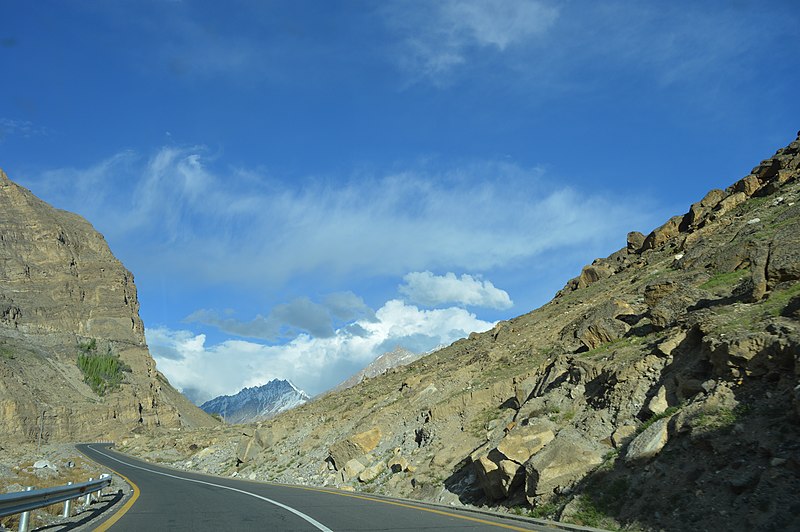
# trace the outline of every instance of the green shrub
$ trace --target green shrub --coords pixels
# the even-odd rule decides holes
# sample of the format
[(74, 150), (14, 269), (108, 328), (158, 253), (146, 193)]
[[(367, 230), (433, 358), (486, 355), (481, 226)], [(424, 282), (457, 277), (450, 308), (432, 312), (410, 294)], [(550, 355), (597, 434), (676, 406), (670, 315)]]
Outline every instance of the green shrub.
[(78, 355), (78, 366), (81, 370), (84, 376), (84, 382), (88, 384), (98, 396), (103, 396), (107, 393), (119, 388), (123, 379), (123, 373), (131, 371), (130, 367), (123, 362), (116, 356), (110, 353), (100, 355), (92, 352), (83, 352)]

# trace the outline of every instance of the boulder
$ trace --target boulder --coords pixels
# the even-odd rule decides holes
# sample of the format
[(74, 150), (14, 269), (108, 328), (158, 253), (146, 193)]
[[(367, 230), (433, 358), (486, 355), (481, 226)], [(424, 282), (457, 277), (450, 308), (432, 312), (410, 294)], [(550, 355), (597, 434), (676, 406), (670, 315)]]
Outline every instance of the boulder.
[(737, 192), (730, 195), (723, 199), (717, 206), (714, 211), (714, 216), (720, 217), (729, 212), (741, 204), (748, 200), (748, 196), (743, 192)]
[(236, 451), (236, 456), (239, 463), (245, 463), (254, 459), (262, 449), (254, 437), (252, 431), (248, 432), (246, 431), (240, 438)]
[(395, 455), (387, 464), (388, 468), (394, 473), (398, 473), (408, 471), (409, 463), (407, 459), (399, 455)]
[(659, 354), (667, 357), (673, 354), (674, 350), (687, 338), (687, 332), (681, 330), (656, 345), (656, 352)]
[(38, 469), (42, 469), (47, 468), (57, 470), (57, 469), (50, 461), (42, 459), (37, 461), (33, 464), (33, 468)]
[(554, 439), (554, 433), (547, 427), (541, 424), (534, 425), (519, 426), (507, 434), (497, 446), (497, 451), (499, 452), (509, 460), (516, 462), (521, 465), (525, 463), (531, 456), (538, 452), (546, 445)]
[(679, 226), (680, 232), (685, 232), (693, 230), (702, 226), (711, 210), (718, 205), (725, 196), (725, 192), (719, 189), (715, 189), (708, 192), (704, 198), (699, 202), (692, 204), (688, 213), (683, 218)]
[(350, 460), (344, 465), (343, 470), (346, 477), (350, 479), (355, 478), (363, 471), (364, 471), (365, 467), (360, 461), (354, 458)]
[(627, 239), (627, 251), (632, 254), (638, 253), (640, 252), (646, 238), (644, 234), (636, 231), (628, 232)]
[(667, 417), (656, 421), (631, 441), (625, 455), (625, 461), (629, 463), (647, 460), (657, 455), (664, 447), (668, 440), (668, 424), (671, 417)]
[(663, 225), (653, 231), (648, 235), (643, 243), (642, 248), (643, 251), (660, 247), (670, 240), (677, 236), (680, 232), (680, 225), (683, 220), (683, 216), (676, 216), (671, 218)]
[(330, 458), (333, 463), (335, 468), (339, 470), (350, 460), (373, 450), (379, 444), (382, 434), (380, 428), (374, 426), (372, 429), (356, 434), (338, 442), (331, 446), (329, 453)]
[(647, 401), (646, 408), (651, 414), (656, 415), (663, 413), (669, 406), (666, 395), (667, 395), (666, 387), (662, 385), (658, 389), (655, 394)]
[(632, 425), (624, 425), (619, 427), (613, 432), (611, 437), (611, 441), (615, 448), (619, 449), (625, 445), (631, 438), (636, 432), (636, 427)]
[(743, 193), (748, 197), (753, 196), (758, 189), (762, 187), (762, 183), (755, 174), (749, 174), (749, 175), (735, 183), (733, 187), (734, 192), (739, 192)]
[(386, 470), (386, 464), (383, 462), (378, 462), (360, 472), (358, 476), (358, 480), (363, 483), (367, 483), (372, 481), (378, 477), (382, 472)]
[(488, 498), (494, 500), (499, 500), (507, 497), (512, 490), (523, 483), (524, 476), (524, 468), (519, 464), (510, 460), (499, 459), (498, 461), (494, 461), (487, 456), (482, 456), (474, 463), (474, 467), (478, 483)]
[(628, 324), (618, 319), (619, 317), (635, 315), (635, 311), (626, 303), (620, 300), (615, 300), (602, 305), (595, 310), (591, 315), (577, 330), (576, 336), (586, 348), (593, 349), (611, 341), (621, 338), (631, 328)]
[(530, 458), (524, 465), (526, 480), (526, 495), (529, 502), (535, 504), (549, 500), (555, 495), (556, 491), (573, 485), (579, 481), (589, 472), (597, 466), (602, 463), (606, 448), (594, 441), (587, 438), (576, 430), (569, 428), (563, 430), (541, 451)]

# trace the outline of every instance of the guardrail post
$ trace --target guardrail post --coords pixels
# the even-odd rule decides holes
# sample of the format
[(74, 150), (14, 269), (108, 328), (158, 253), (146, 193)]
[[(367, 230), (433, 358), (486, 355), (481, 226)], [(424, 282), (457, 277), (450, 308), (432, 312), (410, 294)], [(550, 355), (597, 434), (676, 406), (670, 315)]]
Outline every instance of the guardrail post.
[[(87, 506), (91, 504), (92, 492), (87, 492), (85, 499), (85, 505)], [(95, 478), (91, 477), (87, 480), (90, 482), (94, 480), (94, 479)]]
[[(97, 496), (95, 500), (100, 501), (102, 497), (102, 485), (101, 487), (97, 492)], [(104, 479), (109, 477), (112, 475), (105, 473), (104, 473), (100, 475), (99, 479)]]
[[(18, 527), (19, 532), (28, 532), (29, 525), (30, 519), (30, 513), (31, 512), (27, 511), (21, 514), (19, 524), (19, 529)], [(25, 491), (31, 491), (34, 489), (32, 486), (28, 486)]]
[[(64, 507), (62, 517), (66, 518), (70, 517), (71, 513), (72, 504), (72, 500), (66, 500), (64, 503)], [(66, 485), (70, 486), (74, 483), (70, 481)]]

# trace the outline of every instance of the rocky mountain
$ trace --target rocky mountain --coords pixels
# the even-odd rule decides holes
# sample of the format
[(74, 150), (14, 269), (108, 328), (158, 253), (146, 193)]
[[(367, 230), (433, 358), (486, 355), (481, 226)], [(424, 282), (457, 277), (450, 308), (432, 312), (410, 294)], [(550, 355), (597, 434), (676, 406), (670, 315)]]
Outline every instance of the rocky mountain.
[(498, 323), (493, 330), (472, 335), (415, 362), (301, 406), (265, 422), (210, 435), (197, 431), (163, 435), (147, 442), (129, 442), (129, 451), (154, 457), (177, 453), (175, 463), (224, 474), (236, 472), (249, 478), (347, 488), (455, 504), (474, 504), (606, 528), (621, 527), (638, 530), (800, 530), (800, 301), (800, 137), (727, 188), (711, 191), (687, 210), (647, 234), (631, 232), (621, 250), (590, 263), (547, 304), (523, 316)]
[(307, 402), (311, 398), (304, 392), (296, 388), (290, 381), (275, 379), (263, 385), (245, 388), (233, 396), (225, 395), (214, 398), (202, 404), (200, 408), (206, 412), (219, 415), (226, 423), (246, 423), (265, 420), (278, 414)]
[(12, 181), (0, 170), (0, 419), (3, 441), (39, 439), (68, 440), (108, 436), (146, 428), (209, 425), (216, 422), (177, 393), (157, 370), (146, 346), (133, 276), (112, 254), (104, 238), (85, 220), (77, 215), (55, 209)]
[(334, 391), (346, 389), (354, 386), (360, 383), (365, 379), (373, 378), (399, 366), (404, 366), (430, 353), (417, 354), (398, 346), (393, 350), (379, 356), (363, 369), (340, 384), (333, 389)]

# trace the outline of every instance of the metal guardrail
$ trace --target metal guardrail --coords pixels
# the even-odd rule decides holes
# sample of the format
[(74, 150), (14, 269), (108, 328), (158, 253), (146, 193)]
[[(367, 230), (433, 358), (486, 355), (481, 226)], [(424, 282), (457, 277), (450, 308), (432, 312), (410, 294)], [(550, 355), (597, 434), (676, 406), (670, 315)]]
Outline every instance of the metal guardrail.
[(48, 488), (36, 489), (29, 487), (26, 491), (0, 495), (0, 517), (22, 513), (19, 530), (26, 531), (28, 524), (28, 511), (44, 507), (61, 502), (65, 502), (64, 516), (68, 518), (71, 506), (71, 501), (85, 495), (87, 505), (91, 502), (92, 494), (98, 492), (104, 487), (110, 486), (112, 479), (110, 475), (104, 474), (97, 480), (90, 479), (86, 482), (75, 484), (70, 483), (66, 485)]

